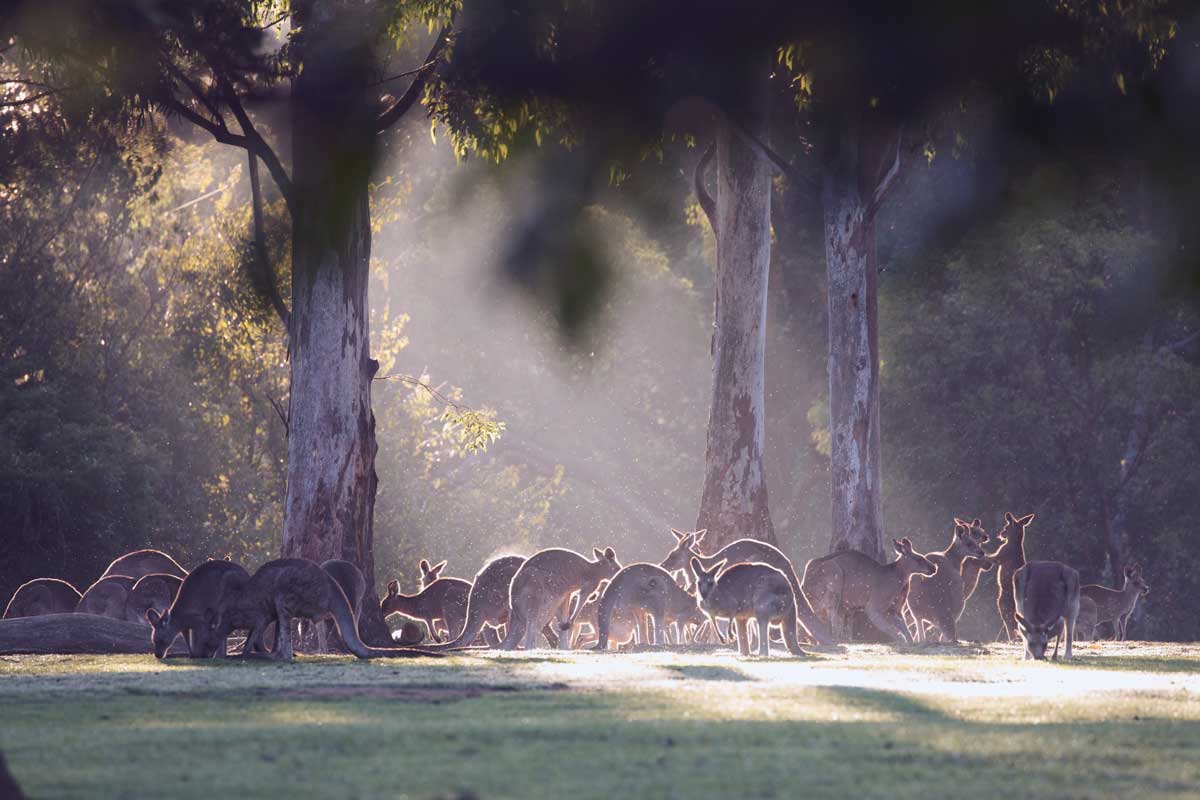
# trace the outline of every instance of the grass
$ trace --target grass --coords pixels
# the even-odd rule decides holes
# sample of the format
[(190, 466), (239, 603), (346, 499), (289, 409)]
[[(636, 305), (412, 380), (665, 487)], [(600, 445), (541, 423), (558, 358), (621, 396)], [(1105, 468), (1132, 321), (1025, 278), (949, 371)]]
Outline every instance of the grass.
[(1007, 797), (1193, 797), (1200, 782), (1200, 646), (1107, 643), (1082, 645), (1075, 664), (1022, 662), (1017, 646), (905, 647), (854, 646), (762, 662), (728, 653), (488, 654), (435, 660), (362, 662), (332, 657), (301, 657), (296, 663), (157, 661), (148, 656), (0, 657), (0, 745), (15, 776), (30, 797), (273, 797), (448, 798), (835, 797), (928, 798), (948, 796)]

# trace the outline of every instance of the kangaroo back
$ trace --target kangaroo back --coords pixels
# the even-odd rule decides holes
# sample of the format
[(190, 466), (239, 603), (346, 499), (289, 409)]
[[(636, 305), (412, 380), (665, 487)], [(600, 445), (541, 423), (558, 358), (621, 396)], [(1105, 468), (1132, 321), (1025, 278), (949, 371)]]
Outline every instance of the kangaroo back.
[(526, 559), (521, 556), (504, 556), (491, 560), (476, 576), (468, 596), (464, 628), (452, 641), (425, 646), (425, 650), (436, 651), (467, 647), (471, 645), (489, 622), (500, 624), (507, 622), (509, 588), (513, 577)]

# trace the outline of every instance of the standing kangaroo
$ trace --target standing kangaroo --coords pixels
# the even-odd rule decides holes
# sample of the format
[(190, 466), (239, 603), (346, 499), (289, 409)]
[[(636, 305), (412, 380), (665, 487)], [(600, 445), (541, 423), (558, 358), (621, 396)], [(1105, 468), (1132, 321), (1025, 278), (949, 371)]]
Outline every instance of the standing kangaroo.
[(1089, 599), (1095, 604), (1096, 612), (1095, 625), (1110, 621), (1114, 623), (1114, 632), (1115, 638), (1122, 641), (1126, 639), (1128, 622), (1133, 612), (1139, 597), (1150, 594), (1150, 586), (1145, 582), (1139, 565), (1129, 565), (1124, 568), (1123, 573), (1125, 579), (1122, 589), (1116, 590), (1095, 584), (1081, 586), (1081, 596)]
[[(589, 626), (592, 638), (590, 645), (591, 649), (601, 649), (595, 644), (598, 640), (600, 599), (609, 582), (601, 581), (596, 591), (591, 594), (569, 622), (570, 630), (566, 631), (567, 623), (561, 626), (560, 635), (570, 635), (570, 647), (574, 649), (584, 646), (583, 626)], [(644, 630), (644, 619), (639, 619), (632, 609), (615, 609), (609, 620), (609, 631), (608, 648), (618, 647), (632, 641), (639, 644), (647, 638)]]
[[(222, 592), (227, 588), (232, 589), (249, 580), (250, 576), (241, 566), (225, 560), (210, 560), (199, 566), (183, 579), (174, 601), (166, 612), (161, 614), (151, 607), (146, 612), (146, 618), (152, 628), (152, 641), (157, 659), (162, 659), (177, 637), (183, 635), (187, 643), (191, 658), (224, 657), (227, 653), (227, 637), (222, 637), (218, 643), (212, 630), (217, 622), (216, 615)], [(253, 644), (247, 640), (247, 648)]]
[[(964, 609), (967, 602), (976, 590), (982, 572), (989, 571), (993, 568), (993, 564), (987, 560), (988, 555), (985, 550), (983, 557), (970, 557), (964, 560), (961, 566), (961, 573), (963, 584), (963, 599)], [(990, 542), (990, 537), (981, 524), (981, 520), (977, 517), (970, 523), (955, 517), (955, 524), (969, 528), (970, 536), (981, 546)]]
[(945, 550), (926, 553), (926, 558), (937, 566), (937, 571), (931, 578), (919, 573), (911, 576), (907, 598), (907, 604), (916, 622), (915, 639), (919, 642), (926, 641), (925, 622), (937, 628), (945, 641), (956, 642), (956, 622), (965, 607), (964, 592), (963, 561), (970, 556), (982, 557), (985, 551), (971, 533), (971, 529), (956, 521), (951, 543)]
[(90, 614), (118, 619), (126, 619), (126, 603), (135, 584), (135, 578), (122, 575), (108, 575), (99, 579), (84, 592), (74, 613)]
[(101, 577), (116, 575), (128, 576), (136, 580), (150, 574), (167, 574), (182, 578), (189, 573), (170, 556), (158, 550), (150, 549), (144, 549), (131, 552), (121, 556), (114, 560), (105, 571)]
[(436, 643), (441, 642), (435, 620), (444, 620), (448, 633), (448, 639), (457, 639), (463, 630), (466, 619), (468, 601), (472, 586), (470, 582), (456, 578), (440, 578), (439, 574), (446, 564), (445, 560), (433, 568), (423, 558), (419, 565), (422, 572), (422, 590), (416, 594), (408, 595), (400, 594), (398, 582), (394, 579), (388, 583), (386, 595), (380, 603), (384, 617), (394, 613), (400, 613), (421, 621), (426, 625), (431, 640)]
[(835, 635), (844, 630), (850, 614), (861, 609), (878, 629), (898, 642), (909, 642), (908, 629), (902, 618), (901, 611), (908, 594), (910, 576), (917, 573), (933, 577), (938, 571), (938, 566), (923, 555), (914, 551), (909, 539), (892, 540), (898, 559), (885, 565), (858, 551), (846, 550), (808, 561), (803, 581), (804, 591), (812, 601), (816, 612), (828, 618)]
[(736, 632), (740, 655), (750, 655), (749, 620), (755, 619), (758, 629), (758, 656), (768, 657), (770, 646), (769, 628), (773, 623), (782, 627), (784, 644), (792, 655), (804, 655), (797, 638), (798, 622), (795, 591), (787, 577), (781, 570), (763, 563), (739, 563), (724, 569), (725, 563), (719, 562), (706, 570), (700, 558), (694, 557), (688, 562), (695, 579), (699, 605), (715, 625), (716, 618), (728, 618)]
[(292, 621), (297, 618), (317, 621), (332, 618), (342, 639), (353, 654), (361, 659), (426, 655), (422, 651), (403, 648), (376, 648), (368, 646), (361, 640), (349, 601), (336, 580), (317, 563), (304, 559), (286, 558), (267, 562), (246, 581), (224, 591), (218, 600), (215, 624), (201, 636), (200, 647), (210, 648), (226, 638), (235, 626), (248, 625), (251, 630), (248, 643), (261, 641), (262, 633), (269, 623), (276, 622), (276, 643), (271, 655), (274, 660), (293, 660)]
[(1074, 635), (1080, 604), (1080, 585), (1078, 571), (1058, 561), (1027, 562), (1014, 573), (1013, 580), (1015, 605), (1014, 618), (1018, 630), (1025, 643), (1025, 659), (1044, 659), (1049, 637), (1055, 636), (1055, 648), (1051, 660), (1057, 660), (1059, 639), (1065, 629), (1065, 660), (1071, 660)]
[(997, 535), (1004, 542), (995, 553), (986, 559), (997, 566), (997, 582), (998, 586), (997, 609), (1002, 621), (1003, 629), (997, 639), (1003, 636), (1010, 642), (1017, 637), (1017, 627), (1015, 618), (1016, 608), (1013, 592), (1013, 581), (1015, 573), (1027, 562), (1024, 547), (1025, 529), (1036, 517), (1032, 513), (1017, 519), (1012, 513), (1006, 512), (1005, 517), (1006, 525)]
[[(510, 621), (501, 649), (513, 650), (523, 642), (526, 650), (536, 648), (538, 634), (557, 612), (559, 624), (567, 622), (572, 616), (570, 604), (572, 596), (578, 594), (578, 606), (582, 605), (602, 580), (612, 578), (621, 567), (612, 548), (593, 548), (594, 559), (590, 560), (571, 550), (552, 548), (540, 551), (529, 558), (514, 575), (509, 591)], [(558, 643), (560, 648), (567, 649), (570, 645), (570, 635), (562, 635)]]
[(24, 583), (15, 591), (4, 612), (3, 619), (38, 616), (47, 614), (70, 613), (77, 607), (82, 596), (78, 590), (68, 582), (53, 578), (39, 578)]
[(770, 544), (752, 539), (741, 539), (734, 541), (711, 556), (703, 556), (698, 549), (698, 544), (704, 538), (705, 530), (686, 533), (671, 529), (677, 541), (675, 547), (659, 565), (670, 572), (686, 569), (690, 558), (698, 558), (706, 569), (723, 560), (729, 565), (740, 563), (763, 563), (780, 570), (788, 579), (795, 593), (800, 623), (809, 638), (817, 644), (831, 644), (834, 636), (828, 626), (818, 618), (803, 590), (792, 563), (784, 553)]
[(666, 633), (669, 625), (679, 623), (680, 632), (690, 622), (695, 621), (699, 610), (695, 596), (678, 586), (669, 572), (660, 566), (646, 563), (637, 563), (621, 568), (603, 590), (597, 608), (597, 642), (594, 649), (607, 650), (613, 618), (621, 620), (631, 617), (636, 621), (647, 615), (654, 621), (654, 641), (647, 644), (668, 644)]

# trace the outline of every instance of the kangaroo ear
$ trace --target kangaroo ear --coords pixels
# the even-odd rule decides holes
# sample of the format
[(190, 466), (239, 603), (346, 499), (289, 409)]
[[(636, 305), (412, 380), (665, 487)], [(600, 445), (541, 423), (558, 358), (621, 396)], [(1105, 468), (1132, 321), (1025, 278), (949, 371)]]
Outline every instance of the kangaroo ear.
[(604, 558), (604, 552), (598, 547), (593, 547), (593, 555), (596, 560), (600, 560)]
[(955, 526), (967, 527), (971, 527), (968, 523), (961, 519), (955, 516), (954, 520)]
[(1011, 525), (1016, 523), (1016, 519), (1011, 512), (1006, 512), (1004, 518), (1006, 522)]
[(896, 553), (901, 554), (904, 552), (902, 542), (897, 539), (893, 539), (893, 547)]
[(1021, 628), (1028, 630), (1029, 626), (1025, 618), (1019, 613), (1015, 613), (1015, 617), (1016, 621)]
[(398, 582), (394, 579), (389, 581), (387, 585), (387, 592), (388, 596), (395, 596), (399, 594), (399, 589)]
[(447, 564), (447, 560), (443, 560), (429, 569), (430, 572), (437, 574), (441, 572)]
[(419, 569), (424, 573), (428, 573), (431, 569), (429, 562), (422, 558), (419, 562)]
[(972, 528), (981, 526), (981, 519), (979, 518), (975, 518), (969, 527), (973, 527)]
[(728, 563), (728, 559), (722, 559), (721, 561), (715, 564), (708, 574), (716, 576), (719, 573), (726, 567)]
[(146, 609), (145, 616), (148, 622), (153, 626), (159, 625), (162, 619), (161, 615), (152, 607)]
[(1035, 519), (1035, 514), (1033, 513), (1028, 514), (1028, 515), (1017, 520), (1017, 524), (1023, 528), (1027, 526)]
[(224, 557), (224, 561), (228, 562), (232, 562), (232, 559), (231, 554), (227, 553)]
[(671, 528), (670, 530), (672, 534), (673, 534), (677, 541), (681, 541), (689, 535), (674, 528)]
[(615, 550), (611, 547), (606, 547), (603, 553), (603, 557), (610, 562), (614, 562), (616, 559)]
[(693, 532), (693, 544), (698, 544), (704, 537), (707, 532), (707, 529), (702, 529), (697, 531)]

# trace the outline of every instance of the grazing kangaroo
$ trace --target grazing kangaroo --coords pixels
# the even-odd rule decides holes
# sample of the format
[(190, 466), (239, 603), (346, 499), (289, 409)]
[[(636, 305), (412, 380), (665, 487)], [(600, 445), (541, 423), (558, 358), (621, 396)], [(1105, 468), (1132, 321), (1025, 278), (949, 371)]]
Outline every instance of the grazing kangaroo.
[(350, 603), (335, 579), (316, 563), (305, 559), (286, 558), (267, 562), (246, 581), (229, 588), (228, 582), (218, 601), (215, 623), (208, 633), (209, 639), (222, 640), (235, 628), (248, 623), (251, 630), (248, 643), (261, 641), (262, 632), (269, 623), (276, 622), (276, 643), (271, 655), (274, 660), (293, 660), (292, 621), (297, 618), (317, 621), (332, 618), (342, 639), (353, 654), (362, 659), (381, 657), (407, 657), (427, 654), (421, 651), (403, 648), (376, 648), (367, 646), (359, 636)]
[(189, 573), (171, 557), (165, 553), (152, 549), (144, 549), (131, 552), (121, 556), (114, 560), (105, 571), (101, 577), (106, 577), (112, 575), (121, 575), (130, 577), (136, 580), (150, 574), (168, 574), (183, 578)]
[(711, 556), (703, 556), (697, 548), (706, 530), (686, 533), (671, 529), (677, 544), (659, 565), (670, 572), (685, 569), (692, 557), (698, 558), (706, 569), (723, 560), (729, 565), (740, 563), (763, 563), (780, 570), (788, 579), (795, 593), (800, 622), (808, 638), (819, 644), (831, 644), (834, 636), (828, 626), (818, 618), (803, 590), (791, 560), (777, 548), (767, 543), (752, 539), (742, 539), (734, 541)]
[(863, 610), (872, 623), (883, 633), (892, 636), (896, 642), (909, 642), (908, 629), (902, 618), (901, 611), (908, 593), (910, 576), (919, 573), (929, 577), (938, 573), (938, 566), (923, 555), (914, 551), (909, 539), (892, 540), (898, 559), (885, 565), (858, 551), (846, 550), (808, 561), (802, 585), (804, 591), (812, 601), (816, 612), (828, 618), (835, 635), (844, 630), (850, 614), (856, 610)]
[(997, 534), (1004, 544), (987, 559), (997, 566), (997, 582), (998, 586), (997, 609), (1001, 618), (1003, 629), (1000, 634), (1011, 641), (1017, 637), (1015, 614), (1016, 608), (1013, 591), (1013, 579), (1015, 574), (1026, 562), (1024, 546), (1025, 528), (1035, 519), (1035, 514), (1029, 514), (1025, 517), (1017, 518), (1010, 512), (1005, 513), (1006, 526)]
[[(582, 628), (586, 625), (590, 627), (592, 635), (595, 639), (590, 643), (591, 649), (600, 649), (596, 643), (599, 638), (599, 614), (600, 600), (604, 590), (608, 584), (607, 580), (601, 582), (596, 591), (591, 594), (569, 623), (570, 648), (577, 648), (583, 646), (583, 637)], [(645, 640), (644, 620), (638, 618), (632, 609), (615, 609), (609, 621), (609, 629), (608, 650), (632, 641), (639, 643)], [(560, 635), (569, 635), (564, 623)]]
[(78, 590), (68, 582), (53, 578), (39, 578), (24, 583), (15, 591), (4, 612), (2, 619), (10, 619), (60, 613), (71, 613), (76, 609), (82, 596)]
[(1119, 591), (1095, 584), (1084, 585), (1081, 589), (1081, 596), (1089, 599), (1095, 604), (1097, 615), (1095, 625), (1110, 621), (1114, 623), (1114, 637), (1123, 642), (1126, 638), (1128, 622), (1133, 612), (1139, 597), (1149, 594), (1150, 588), (1143, 578), (1139, 564), (1124, 567), (1124, 585)]
[(915, 640), (923, 643), (926, 639), (925, 626), (926, 622), (939, 630), (944, 640), (951, 642), (956, 641), (956, 621), (961, 615), (965, 605), (964, 594), (963, 561), (970, 556), (984, 557), (984, 549), (972, 535), (970, 527), (956, 522), (950, 544), (945, 550), (926, 553), (926, 558), (937, 566), (937, 572), (932, 576), (926, 576), (919, 573), (913, 575), (910, 580), (907, 601), (908, 607), (916, 623)]
[(784, 644), (792, 655), (804, 655), (797, 638), (798, 622), (795, 591), (787, 577), (781, 570), (763, 563), (739, 563), (724, 569), (725, 563), (719, 562), (706, 570), (700, 558), (693, 557), (688, 564), (695, 578), (699, 606), (715, 624), (715, 618), (729, 618), (738, 638), (738, 647), (740, 655), (750, 655), (749, 620), (754, 619), (758, 627), (758, 656), (769, 657), (770, 641), (769, 628), (774, 623), (782, 627)]
[(597, 608), (597, 642), (594, 649), (607, 650), (614, 618), (619, 621), (632, 617), (636, 622), (647, 615), (654, 621), (654, 641), (647, 644), (667, 645), (667, 626), (680, 622), (680, 629), (695, 618), (699, 610), (696, 597), (678, 586), (669, 572), (660, 566), (647, 563), (637, 563), (621, 568), (603, 590)]
[(174, 601), (182, 582), (180, 577), (168, 574), (150, 574), (141, 578), (135, 583), (126, 600), (125, 618), (131, 621), (148, 624), (147, 611), (152, 608), (159, 614), (166, 612)]
[[(157, 659), (163, 658), (178, 636), (184, 635), (191, 658), (224, 657), (227, 653), (227, 634), (217, 639), (214, 629), (217, 621), (217, 611), (223, 591), (237, 589), (251, 577), (241, 566), (226, 560), (210, 560), (199, 566), (184, 578), (173, 602), (167, 612), (161, 614), (151, 607), (144, 615), (152, 628), (152, 641)], [(247, 640), (244, 652), (250, 652), (258, 643)], [(246, 623), (238, 627), (247, 628)]]
[(470, 582), (456, 578), (438, 578), (438, 574), (444, 566), (444, 561), (435, 569), (428, 569), (428, 561), (421, 560), (422, 589), (418, 594), (408, 595), (400, 593), (398, 583), (395, 579), (388, 583), (386, 596), (381, 600), (380, 605), (384, 617), (394, 613), (400, 613), (421, 621), (426, 625), (431, 640), (436, 643), (441, 642), (435, 620), (444, 620), (448, 633), (448, 639), (457, 639), (462, 632), (466, 621), (467, 607), (472, 586)]
[(490, 647), (496, 647), (501, 643), (494, 630), (509, 623), (509, 590), (513, 578), (527, 559), (522, 556), (509, 555), (495, 558), (487, 563), (476, 576), (471, 586), (466, 608), (466, 621), (460, 633), (444, 644), (428, 646), (429, 650), (449, 649), (470, 646), (480, 634), (485, 634), (485, 639)]
[[(536, 648), (538, 634), (557, 611), (559, 624), (565, 623), (573, 616), (570, 607), (572, 597), (578, 593), (578, 606), (582, 605), (603, 579), (611, 579), (621, 567), (612, 548), (593, 548), (594, 561), (574, 551), (556, 548), (545, 549), (534, 554), (516, 572), (509, 587), (510, 621), (501, 649), (514, 650), (522, 642), (528, 651)], [(570, 636), (559, 636), (558, 646), (564, 650), (570, 647)]]
[(1080, 604), (1080, 585), (1078, 571), (1060, 562), (1041, 561), (1027, 563), (1017, 570), (1013, 577), (1015, 609), (1014, 618), (1019, 632), (1025, 643), (1025, 659), (1044, 659), (1049, 637), (1055, 636), (1055, 648), (1051, 660), (1058, 660), (1058, 643), (1065, 627), (1065, 660), (1072, 659), (1072, 647)]
[(120, 575), (109, 575), (99, 579), (85, 591), (74, 613), (83, 613), (125, 620), (127, 601), (136, 581), (132, 577)]

